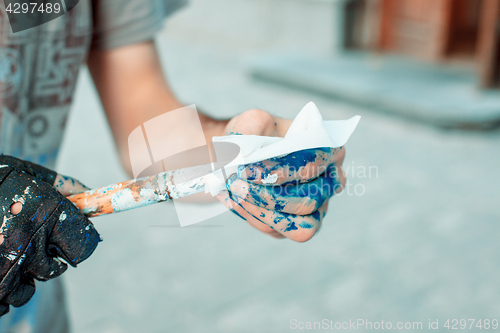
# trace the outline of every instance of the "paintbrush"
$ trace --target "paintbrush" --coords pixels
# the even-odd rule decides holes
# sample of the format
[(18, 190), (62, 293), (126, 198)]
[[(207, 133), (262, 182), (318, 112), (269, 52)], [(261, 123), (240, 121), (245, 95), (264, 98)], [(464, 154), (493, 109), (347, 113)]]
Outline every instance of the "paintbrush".
[(114, 213), (128, 210), (170, 200), (182, 198), (200, 192), (204, 190), (205, 180), (209, 173), (212, 172), (212, 164), (207, 164), (193, 167), (174, 170), (160, 173), (152, 176), (134, 179), (95, 189), (69, 196), (68, 199), (79, 208), (81, 212), (90, 217)]

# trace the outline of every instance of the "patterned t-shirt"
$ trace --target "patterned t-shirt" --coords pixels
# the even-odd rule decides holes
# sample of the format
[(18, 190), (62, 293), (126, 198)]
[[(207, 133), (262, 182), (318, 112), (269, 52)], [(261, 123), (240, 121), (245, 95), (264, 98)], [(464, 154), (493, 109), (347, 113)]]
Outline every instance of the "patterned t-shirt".
[[(37, 27), (13, 33), (8, 18), (4, 1), (0, 0), (0, 153), (28, 160), (53, 168), (58, 154), (80, 67), (84, 64), (89, 48), (108, 49), (153, 39), (154, 35), (162, 26), (164, 18), (184, 4), (186, 0), (80, 0), (76, 6), (64, 15)], [(31, 332), (55, 332), (66, 331), (66, 323), (62, 289), (57, 279), (41, 283), (37, 281), (35, 295), (27, 304), (19, 308), (13, 308), (0, 320), (0, 333), (16, 331)]]
[(15, 33), (12, 32), (5, 10), (5, 6), (0, 4), (0, 149), (2, 153), (15, 156), (53, 167), (61, 141), (79, 70), (85, 59), (92, 37), (91, 6), (90, 1), (81, 1), (76, 7), (63, 16), (37, 27)]
[(155, 33), (161, 28), (164, 17), (185, 3), (181, 0), (80, 0), (76, 6), (64, 15), (37, 27), (13, 33), (7, 16), (5, 4), (0, 0), (0, 152), (48, 166), (54, 167), (58, 151), (60, 146), (80, 67), (84, 64), (89, 48), (112, 48), (152, 39)]

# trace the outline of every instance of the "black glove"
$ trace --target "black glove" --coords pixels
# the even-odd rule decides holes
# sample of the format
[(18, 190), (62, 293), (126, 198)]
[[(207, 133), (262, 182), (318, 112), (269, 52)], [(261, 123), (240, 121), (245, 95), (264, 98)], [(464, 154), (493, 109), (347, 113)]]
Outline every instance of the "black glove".
[[(55, 172), (38, 165), (8, 156), (0, 155), (0, 297), (0, 317), (9, 311), (9, 305), (22, 306), (32, 297), (35, 291), (35, 285), (34, 278), (44, 281), (59, 276), (67, 269), (67, 265), (57, 258), (58, 256), (74, 267), (92, 254), (100, 240), (99, 235), (90, 221), (67, 199), (52, 187), (57, 174)], [(14, 215), (11, 211), (11, 206), (17, 202), (22, 202), (22, 208), (19, 213)]]

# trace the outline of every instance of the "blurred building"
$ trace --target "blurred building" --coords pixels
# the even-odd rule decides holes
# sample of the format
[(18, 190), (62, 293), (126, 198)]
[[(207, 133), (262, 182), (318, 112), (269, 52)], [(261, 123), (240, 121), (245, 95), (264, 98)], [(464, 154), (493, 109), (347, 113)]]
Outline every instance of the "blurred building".
[[(223, 27), (239, 37), (239, 41), (258, 55), (250, 67), (251, 75), (255, 78), (275, 82), (368, 107), (372, 109), (445, 128), (486, 129), (495, 128), (500, 125), (499, 55), (500, 39), (500, 0), (253, 0), (239, 0), (232, 4), (243, 4), (254, 11), (233, 10), (235, 25)], [(254, 34), (237, 34), (246, 30)], [(218, 35), (225, 36), (227, 31)]]
[(253, 78), (270, 81), (364, 106), (390, 114), (446, 128), (468, 128), (487, 129), (497, 127), (500, 123), (499, 54), (499, 22), (500, 0), (211, 0), (191, 0), (189, 7), (167, 23), (167, 31), (187, 41), (227, 52), (239, 56), (248, 63), (249, 73)]
[(500, 79), (500, 1), (496, 0), (360, 0), (346, 2), (346, 16), (345, 45), (350, 48), (375, 50), (402, 54), (436, 62), (458, 62), (475, 67), (482, 87), (498, 86)]

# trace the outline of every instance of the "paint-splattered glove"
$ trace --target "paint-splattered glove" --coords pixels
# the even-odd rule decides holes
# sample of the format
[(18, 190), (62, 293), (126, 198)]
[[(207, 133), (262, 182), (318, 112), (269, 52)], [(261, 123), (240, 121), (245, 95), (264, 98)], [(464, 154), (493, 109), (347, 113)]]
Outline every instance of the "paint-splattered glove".
[[(341, 148), (322, 148), (299, 151), (280, 158), (272, 158), (268, 160), (240, 167), (237, 174), (232, 175), (227, 181), (227, 191), (221, 192), (217, 197), (223, 204), (254, 227), (263, 232), (277, 238), (286, 237), (295, 241), (302, 242), (309, 240), (319, 230), (323, 218), (326, 214), (329, 198), (341, 191), (345, 183), (345, 177), (341, 168), (345, 153), (345, 149)], [(236, 133), (253, 135), (276, 136), (284, 136), (292, 121), (275, 117), (262, 110), (249, 110), (234, 118), (228, 123), (225, 134)], [(263, 181), (270, 176), (275, 177), (276, 181), (270, 184)]]
[(99, 235), (90, 221), (65, 197), (52, 187), (57, 177), (55, 172), (38, 165), (0, 154), (0, 220), (2, 224), (0, 230), (0, 316), (9, 311), (9, 305), (18, 307), (23, 305), (32, 297), (35, 290), (35, 279), (44, 281), (59, 276), (67, 269), (67, 265), (57, 258), (61, 258), (74, 267), (92, 254), (100, 240)]

